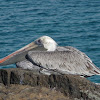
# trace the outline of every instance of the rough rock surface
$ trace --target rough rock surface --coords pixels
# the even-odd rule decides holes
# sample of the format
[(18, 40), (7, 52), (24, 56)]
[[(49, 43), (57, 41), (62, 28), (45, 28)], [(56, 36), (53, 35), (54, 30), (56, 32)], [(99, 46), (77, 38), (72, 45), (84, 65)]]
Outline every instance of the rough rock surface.
[(9, 86), (5, 87), (2, 83), (0, 86), (0, 100), (69, 100), (69, 99), (65, 97), (67, 96), (62, 95), (64, 94), (59, 91), (54, 90), (56, 89), (51, 89), (44, 87), (39, 87), (35, 86), (37, 87), (32, 87), (28, 85), (14, 85), (16, 84), (11, 85), (8, 87)]
[[(49, 76), (41, 74), (36, 74), (35, 72), (27, 70), (19, 69), (15, 68), (13, 69), (1, 69), (0, 72), (0, 83), (3, 83), (5, 86), (0, 85), (0, 98), (1, 96), (0, 100), (95, 100), (100, 100), (100, 86), (97, 85), (91, 82), (86, 79), (79, 76), (71, 75), (51, 75)], [(46, 94), (47, 92), (51, 92), (47, 95), (45, 97), (45, 92)], [(18, 99), (14, 99), (14, 96), (17, 96)], [(24, 96), (24, 95), (26, 96), (22, 99), (19, 99)], [(11, 95), (13, 95), (13, 98), (11, 98)], [(27, 99), (28, 95), (30, 98), (28, 99)], [(9, 97), (9, 99), (5, 99), (7, 97)], [(39, 98), (39, 94), (41, 95)], [(32, 96), (34, 99), (31, 98)], [(17, 92), (17, 93), (15, 92), (16, 90)], [(31, 95), (31, 96), (29, 95), (30, 93)], [(53, 99), (52, 98), (53, 95)], [(3, 98), (4, 96), (5, 98)], [(14, 85), (11, 85), (12, 84)], [(5, 89), (2, 89), (3, 88)], [(21, 92), (22, 91), (24, 92)], [(3, 97), (2, 96), (3, 94)], [(46, 97), (47, 96), (47, 99)], [(36, 98), (38, 99), (35, 99)]]

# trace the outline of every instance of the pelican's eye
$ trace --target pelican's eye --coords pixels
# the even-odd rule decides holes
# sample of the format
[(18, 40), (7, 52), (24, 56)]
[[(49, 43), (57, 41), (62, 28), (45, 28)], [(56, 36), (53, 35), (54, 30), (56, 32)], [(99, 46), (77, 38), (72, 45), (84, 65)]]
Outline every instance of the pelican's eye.
[(38, 45), (41, 45), (41, 40), (39, 39), (34, 42)]
[(37, 39), (37, 44), (40, 45), (42, 45), (42, 43), (40, 39), (38, 41)]
[(39, 38), (38, 43), (41, 43), (41, 40)]

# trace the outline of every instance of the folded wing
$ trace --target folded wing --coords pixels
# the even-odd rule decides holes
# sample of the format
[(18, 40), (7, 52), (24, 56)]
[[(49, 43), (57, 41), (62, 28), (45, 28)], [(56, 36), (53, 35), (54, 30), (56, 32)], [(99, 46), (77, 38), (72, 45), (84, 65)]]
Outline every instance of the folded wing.
[(53, 70), (57, 71), (61, 73), (68, 74), (74, 74), (78, 75), (89, 76), (93, 75), (100, 74), (100, 69), (97, 68), (87, 56), (83, 53), (83, 54), (79, 52), (79, 53), (73, 50), (65, 50), (67, 51), (63, 51), (47, 52), (43, 52), (29, 51), (28, 53), (28, 57), (31, 62), (36, 65), (40, 67), (42, 67), (47, 70)]

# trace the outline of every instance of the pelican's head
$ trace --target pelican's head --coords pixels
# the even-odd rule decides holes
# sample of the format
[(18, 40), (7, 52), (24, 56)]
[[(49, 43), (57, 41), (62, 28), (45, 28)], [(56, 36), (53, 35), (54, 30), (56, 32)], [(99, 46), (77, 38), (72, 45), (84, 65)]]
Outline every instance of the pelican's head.
[(43, 36), (41, 37), (38, 39), (37, 39), (33, 42), (27, 45), (20, 49), (5, 57), (1, 59), (0, 60), (0, 64), (1, 66), (11, 64), (24, 60), (28, 52), (33, 50), (34, 51), (40, 51), (44, 50), (51, 51), (55, 51), (57, 46), (57, 43), (51, 38), (47, 36)]
[(57, 44), (51, 37), (47, 36), (43, 36), (38, 39), (33, 42), (36, 44), (36, 45), (44, 47), (46, 49), (48, 50), (46, 51), (55, 51), (57, 47)]

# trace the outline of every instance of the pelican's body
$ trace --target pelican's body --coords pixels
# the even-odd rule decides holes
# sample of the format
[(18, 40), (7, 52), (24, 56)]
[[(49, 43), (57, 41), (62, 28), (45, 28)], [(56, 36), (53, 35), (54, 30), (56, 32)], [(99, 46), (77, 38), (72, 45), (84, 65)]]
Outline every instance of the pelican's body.
[[(29, 46), (23, 48), (12, 54), (0, 60), (1, 65), (5, 65), (13, 63), (16, 63), (17, 67), (21, 67), (21, 68), (33, 70), (37, 70), (42, 73), (44, 74), (48, 74), (49, 75), (53, 73), (66, 74), (72, 74), (86, 76), (99, 75), (100, 73), (100, 69), (95, 66), (92, 62), (90, 58), (85, 54), (77, 49), (69, 46), (63, 47), (57, 47), (57, 45), (55, 41), (49, 37), (45, 36), (43, 36), (35, 41), (31, 46), (31, 49), (28, 48)], [(37, 46), (39, 47), (35, 46), (35, 50), (32, 46), (35, 42), (35, 45), (39, 45)]]

